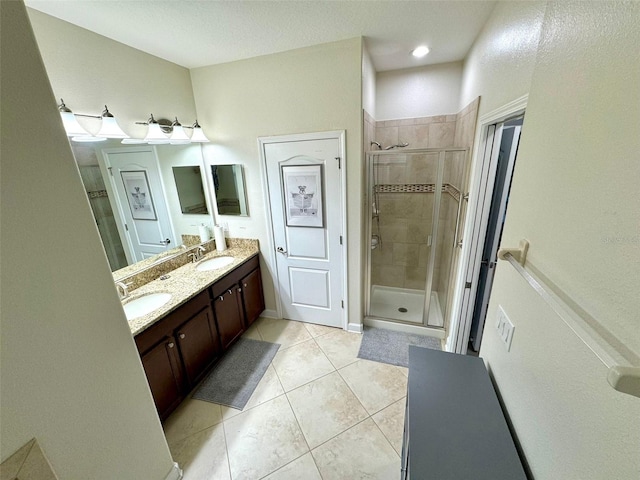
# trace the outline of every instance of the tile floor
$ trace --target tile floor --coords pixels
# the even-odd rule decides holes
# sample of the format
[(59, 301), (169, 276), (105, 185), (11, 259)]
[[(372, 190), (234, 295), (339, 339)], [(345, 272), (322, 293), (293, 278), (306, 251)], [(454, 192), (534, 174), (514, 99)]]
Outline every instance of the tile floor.
[(165, 433), (173, 457), (184, 471), (184, 480), (254, 480), (263, 479), (276, 480), (391, 479), (399, 477), (404, 413), (408, 370), (404, 368), (357, 359), (361, 335), (331, 328), (284, 320), (261, 318), (245, 333), (246, 337), (279, 343), (281, 347), (243, 411), (188, 398), (165, 423)]

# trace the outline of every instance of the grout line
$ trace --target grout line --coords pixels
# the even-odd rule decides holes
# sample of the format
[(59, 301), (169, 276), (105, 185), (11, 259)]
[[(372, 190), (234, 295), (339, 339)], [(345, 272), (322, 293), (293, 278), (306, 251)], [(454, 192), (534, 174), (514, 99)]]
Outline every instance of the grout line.
[(227, 436), (225, 427), (224, 422), (222, 422), (223, 434), (225, 443), (225, 447), (227, 463), (229, 473), (229, 477), (233, 480), (232, 472), (230, 464), (229, 451), (228, 443), (227, 440), (226, 436)]

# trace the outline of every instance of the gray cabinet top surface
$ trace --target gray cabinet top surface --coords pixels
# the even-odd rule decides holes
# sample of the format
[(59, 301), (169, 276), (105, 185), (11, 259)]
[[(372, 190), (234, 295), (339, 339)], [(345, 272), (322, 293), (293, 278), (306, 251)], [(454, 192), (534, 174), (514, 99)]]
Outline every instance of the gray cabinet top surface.
[(408, 401), (409, 429), (409, 470), (412, 478), (419, 479), (458, 480), (462, 479), (487, 480), (510, 480), (527, 479), (487, 371), (481, 358), (455, 354), (411, 346), (409, 350), (409, 397)]

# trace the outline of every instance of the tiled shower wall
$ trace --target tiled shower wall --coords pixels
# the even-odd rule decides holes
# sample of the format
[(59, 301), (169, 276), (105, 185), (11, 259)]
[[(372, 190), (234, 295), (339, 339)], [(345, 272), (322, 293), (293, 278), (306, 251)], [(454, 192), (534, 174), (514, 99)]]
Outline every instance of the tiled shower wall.
[[(372, 251), (371, 270), (371, 284), (422, 290), (425, 288), (428, 258), (430, 250), (426, 240), (431, 231), (434, 193), (378, 193), (379, 222), (375, 217), (372, 221), (372, 232), (381, 236), (382, 244)], [(472, 147), (479, 102), (479, 97), (455, 115), (447, 115), (375, 122), (369, 113), (364, 112), (364, 150), (376, 150), (369, 145), (373, 139), (384, 147), (405, 142), (409, 143), (408, 148), (425, 148)], [(460, 249), (454, 248), (458, 201), (449, 193), (442, 193), (436, 255), (436, 263), (434, 267), (433, 288), (437, 293), (446, 322), (452, 299), (450, 294)], [(385, 157), (385, 164), (378, 166), (376, 184), (414, 184), (435, 183), (437, 154), (410, 155), (403, 164), (404, 156), (399, 148), (397, 156)], [(466, 165), (462, 153), (448, 153), (445, 161), (444, 184), (448, 184), (464, 194), (468, 190), (463, 169)]]

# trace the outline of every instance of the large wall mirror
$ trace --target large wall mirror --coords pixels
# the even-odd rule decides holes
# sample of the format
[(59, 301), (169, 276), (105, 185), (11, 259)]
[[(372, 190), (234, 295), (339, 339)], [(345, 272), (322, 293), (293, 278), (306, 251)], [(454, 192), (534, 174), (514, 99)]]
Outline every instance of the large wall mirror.
[(231, 164), (229, 165), (212, 165), (211, 170), (218, 214), (223, 215), (248, 216), (248, 212), (243, 172), (241, 164)]
[[(204, 163), (200, 145), (155, 145), (125, 146), (115, 139), (97, 143), (71, 143), (72, 148), (111, 269), (115, 271), (145, 261), (140, 266), (153, 262), (156, 258), (183, 252), (182, 235), (197, 235), (199, 224), (213, 225), (210, 197), (203, 186)], [(128, 155), (126, 177), (116, 167), (118, 157)], [(148, 202), (151, 206), (147, 212), (136, 203), (143, 192)], [(164, 216), (165, 220), (164, 226), (160, 224)], [(133, 154), (140, 157), (139, 163)], [(144, 242), (145, 235), (150, 239)], [(136, 242), (144, 244), (141, 248)]]

